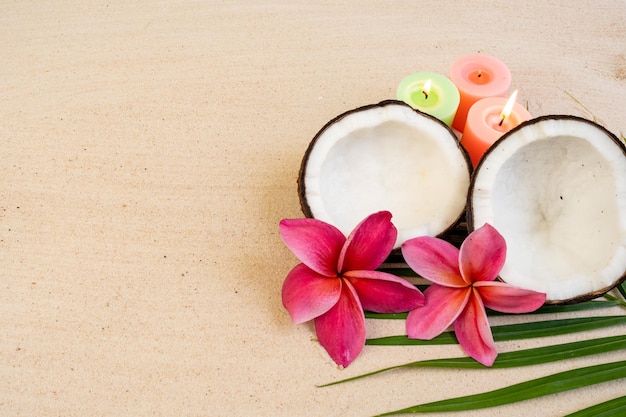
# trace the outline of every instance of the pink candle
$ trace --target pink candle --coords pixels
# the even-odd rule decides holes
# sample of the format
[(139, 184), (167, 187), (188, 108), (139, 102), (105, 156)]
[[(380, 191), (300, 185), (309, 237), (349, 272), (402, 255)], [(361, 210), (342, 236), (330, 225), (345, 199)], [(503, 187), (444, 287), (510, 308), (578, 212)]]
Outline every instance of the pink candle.
[(477, 165), (481, 157), (494, 142), (507, 132), (527, 120), (531, 119), (530, 113), (518, 103), (514, 103), (517, 91), (515, 91), (512, 96), (508, 99), (500, 97), (492, 97), (479, 100), (472, 106), (468, 113), (467, 118), (461, 139), (461, 143), (468, 152), (474, 167)]
[(464, 128), (467, 115), (472, 105), (480, 99), (490, 97), (506, 97), (511, 83), (511, 73), (507, 66), (499, 60), (489, 55), (477, 54), (462, 57), (453, 63), (451, 69), (449, 78), (458, 88), (460, 95), (460, 102), (452, 127), (462, 132)]

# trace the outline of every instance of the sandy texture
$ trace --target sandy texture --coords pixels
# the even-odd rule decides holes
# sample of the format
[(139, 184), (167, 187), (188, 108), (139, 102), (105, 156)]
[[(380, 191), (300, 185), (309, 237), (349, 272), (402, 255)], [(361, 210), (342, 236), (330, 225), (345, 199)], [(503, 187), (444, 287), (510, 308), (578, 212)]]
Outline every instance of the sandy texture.
[[(457, 56), (479, 52), (495, 55), (508, 64), (521, 100), (535, 116), (554, 113), (593, 116), (565, 93), (573, 95), (611, 131), (626, 134), (626, 1), (477, 1), (464, 5), (456, 1), (274, 2), (141, 1), (93, 2), (63, 0), (54, 2), (3, 1), (0, 5), (0, 97), (0, 290), (0, 416), (365, 416), (428, 401), (495, 388), (577, 366), (624, 358), (620, 353), (512, 371), (401, 371), (342, 386), (319, 389), (315, 385), (406, 361), (462, 354), (457, 346), (412, 348), (368, 347), (347, 370), (339, 370), (315, 341), (312, 325), (292, 325), (280, 302), (280, 288), (285, 275), (298, 262), (279, 239), (277, 224), (282, 217), (301, 217), (295, 183), (300, 161), (309, 141), (327, 121), (348, 109), (394, 97), (398, 82), (409, 73), (425, 70), (446, 74)], [(621, 381), (516, 405), (464, 414), (468, 416), (557, 416), (624, 393), (625, 382)], [(499, 343), (500, 351), (580, 339), (591, 335), (571, 335), (547, 339)], [(368, 322), (369, 336), (403, 333), (402, 322)], [(594, 335), (625, 333), (623, 327), (593, 332)]]

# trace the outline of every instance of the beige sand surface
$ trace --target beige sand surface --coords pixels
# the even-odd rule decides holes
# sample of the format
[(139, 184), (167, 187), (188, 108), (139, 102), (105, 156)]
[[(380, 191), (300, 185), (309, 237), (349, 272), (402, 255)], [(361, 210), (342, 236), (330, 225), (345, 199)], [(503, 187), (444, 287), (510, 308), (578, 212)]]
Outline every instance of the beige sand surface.
[[(624, 358), (623, 352), (519, 370), (462, 371), (448, 370), (402, 371), (323, 390), (315, 385), (412, 360), (460, 355), (458, 346), (408, 348), (368, 347), (348, 369), (339, 370), (315, 341), (311, 324), (293, 326), (281, 304), (280, 290), (285, 274), (298, 262), (279, 238), (277, 224), (282, 217), (301, 217), (295, 184), (299, 163), (310, 139), (328, 120), (349, 109), (393, 97), (402, 77), (422, 69), (447, 74), (451, 63), (461, 55), (478, 52), (495, 55), (508, 64), (521, 101), (535, 116), (558, 113), (592, 117), (565, 92), (579, 99), (611, 132), (626, 134), (626, 2), (622, 1), (419, 1), (310, 2), (274, 1), (221, 2), (201, 1), (52, 1), (0, 1), (0, 168), (0, 416), (366, 416), (423, 402), (496, 388), (565, 369)], [(624, 393), (625, 381), (617, 382), (501, 408), (447, 416), (558, 416)], [(590, 337), (585, 334), (498, 344), (501, 351)], [(402, 322), (369, 322), (369, 337), (403, 332)], [(625, 333), (625, 327), (595, 331), (593, 335)]]

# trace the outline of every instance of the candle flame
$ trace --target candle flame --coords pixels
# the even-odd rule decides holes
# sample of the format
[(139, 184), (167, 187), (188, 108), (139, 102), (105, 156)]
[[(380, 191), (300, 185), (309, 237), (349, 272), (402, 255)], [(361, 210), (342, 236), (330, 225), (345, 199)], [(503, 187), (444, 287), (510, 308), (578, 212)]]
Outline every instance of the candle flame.
[(427, 100), (429, 95), (432, 84), (432, 80), (430, 79), (428, 79), (424, 84), (422, 88), (422, 92), (424, 95)]
[(501, 126), (505, 120), (509, 117), (512, 111), (513, 107), (515, 103), (518, 92), (518, 90), (515, 90), (509, 98), (504, 107), (500, 115), (500, 121), (499, 125)]

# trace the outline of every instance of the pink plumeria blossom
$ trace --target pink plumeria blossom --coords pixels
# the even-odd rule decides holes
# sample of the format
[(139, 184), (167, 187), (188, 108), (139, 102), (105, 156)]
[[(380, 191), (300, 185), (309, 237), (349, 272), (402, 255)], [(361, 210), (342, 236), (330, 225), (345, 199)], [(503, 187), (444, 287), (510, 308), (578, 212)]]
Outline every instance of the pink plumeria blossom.
[(280, 222), (280, 234), (285, 243), (301, 262), (288, 273), (282, 288), (282, 301), (295, 324), (314, 320), (318, 340), (337, 364), (346, 367), (356, 358), (363, 348), (366, 336), (364, 310), (383, 313), (391, 313), (408, 311), (424, 304), (424, 295), (412, 284), (391, 274), (375, 271), (389, 255), (397, 238), (397, 231), (391, 222), (391, 213), (383, 211), (371, 215), (361, 222), (347, 238), (334, 226), (315, 219), (285, 219)]
[(504, 238), (490, 224), (486, 224), (470, 234), (462, 244), (460, 250), (446, 241), (431, 237), (418, 237), (405, 242), (402, 246), (402, 253), (408, 265), (421, 276), (433, 282), (425, 291), (426, 305), (413, 310), (408, 315), (406, 325), (408, 337), (416, 339), (429, 340), (439, 335), (454, 323), (454, 331), (461, 346), (470, 357), (487, 366), (493, 365), (497, 352), (484, 307), (507, 313), (522, 313), (534, 311), (543, 305), (546, 298), (544, 294), (511, 286), (496, 279), (505, 262), (506, 246)]

